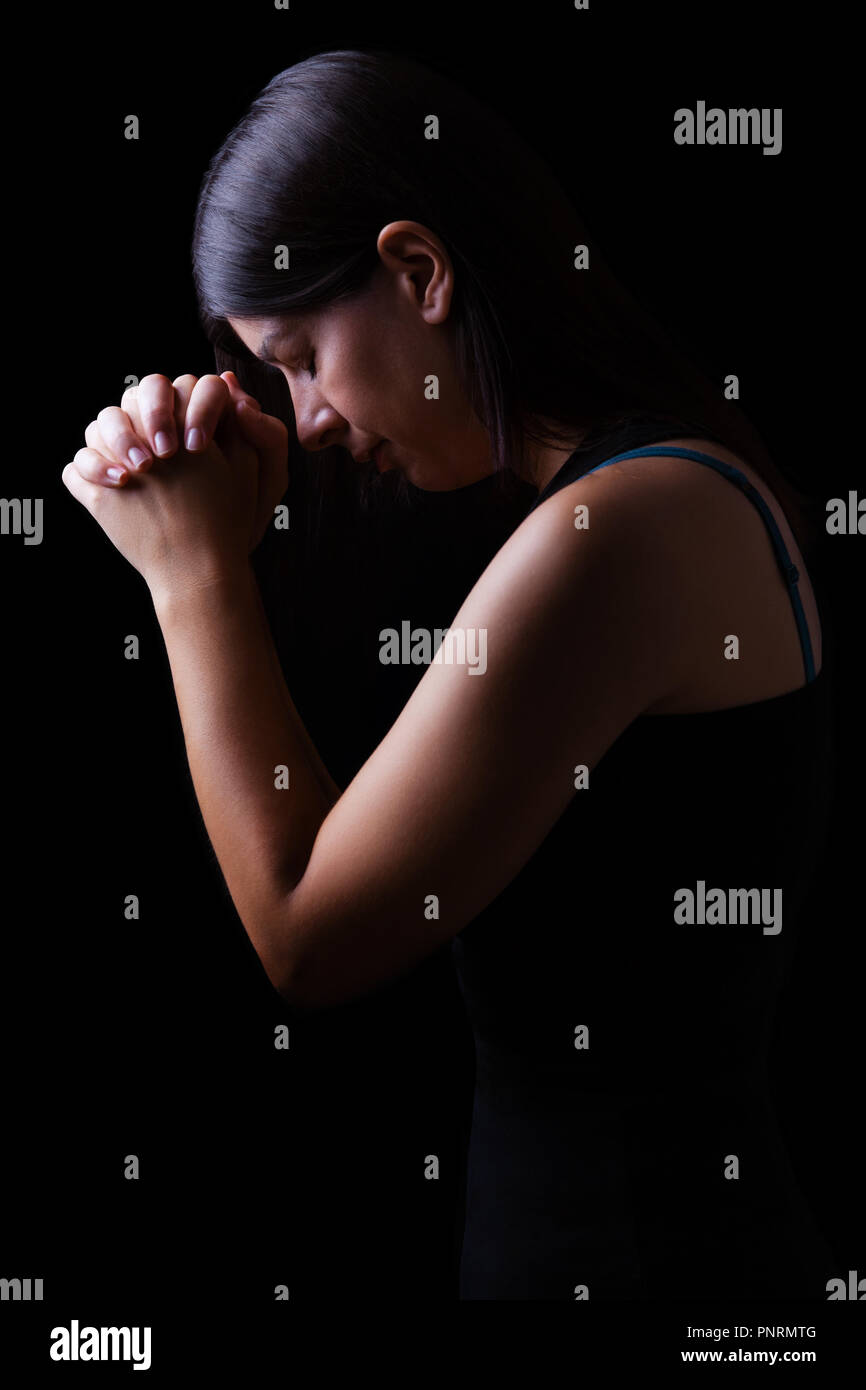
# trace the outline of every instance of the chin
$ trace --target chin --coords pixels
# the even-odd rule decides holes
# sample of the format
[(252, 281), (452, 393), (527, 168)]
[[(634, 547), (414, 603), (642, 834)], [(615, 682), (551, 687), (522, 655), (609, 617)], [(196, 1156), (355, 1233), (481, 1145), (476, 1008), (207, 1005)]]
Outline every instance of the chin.
[(423, 467), (416, 468), (410, 466), (401, 470), (412, 485), (421, 490), (431, 492), (444, 490), (442, 476)]

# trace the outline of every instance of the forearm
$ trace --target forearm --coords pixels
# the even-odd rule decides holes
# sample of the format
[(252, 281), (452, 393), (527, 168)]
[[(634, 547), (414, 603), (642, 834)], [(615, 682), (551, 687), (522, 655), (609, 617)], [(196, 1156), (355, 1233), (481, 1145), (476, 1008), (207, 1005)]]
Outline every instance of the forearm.
[(262, 627), (265, 635), (272, 668), (278, 685), (291, 718), (301, 738), (307, 760), (328, 803), (329, 808), (337, 801), (342, 793), (342, 789), (336, 784), (322, 760), (308, 732), (301, 719), (288, 691), (261, 595), (260, 586), (253, 570), (254, 598), (259, 610)]
[[(205, 825), (235, 907), (273, 983), (279, 981), (290, 960), (290, 942), (269, 940), (265, 925), (279, 919), (278, 906), (302, 876), (320, 826), (340, 794), (321, 761), (297, 713), (283, 679), (254, 574), (250, 567), (204, 589), (154, 594), (154, 605), (167, 650), (193, 783)], [(278, 766), (288, 768), (288, 788), (279, 787)]]

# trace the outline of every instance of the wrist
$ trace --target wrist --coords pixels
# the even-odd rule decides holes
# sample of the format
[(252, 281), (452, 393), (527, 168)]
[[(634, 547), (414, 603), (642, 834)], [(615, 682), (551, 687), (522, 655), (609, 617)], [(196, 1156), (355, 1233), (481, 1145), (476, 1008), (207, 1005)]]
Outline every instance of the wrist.
[(157, 616), (203, 605), (209, 606), (231, 600), (240, 594), (247, 594), (255, 583), (255, 575), (248, 558), (229, 565), (223, 563), (203, 563), (193, 568), (186, 567), (147, 581)]

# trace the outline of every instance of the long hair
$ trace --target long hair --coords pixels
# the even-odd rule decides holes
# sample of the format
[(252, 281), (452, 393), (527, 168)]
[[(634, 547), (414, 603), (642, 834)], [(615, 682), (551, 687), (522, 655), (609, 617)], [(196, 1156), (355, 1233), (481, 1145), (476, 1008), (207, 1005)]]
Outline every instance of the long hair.
[[(495, 471), (519, 474), (527, 440), (559, 445), (582, 434), (581, 448), (597, 445), (633, 410), (681, 420), (692, 434), (715, 437), (754, 467), (778, 497), (805, 552), (812, 539), (809, 500), (779, 471), (752, 423), (615, 277), (546, 162), (504, 119), (447, 77), (408, 57), (369, 48), (318, 53), (282, 71), (265, 86), (210, 161), (199, 194), (192, 245), (193, 274), (202, 326), (215, 351), (218, 372), (231, 368), (268, 411), (284, 419), (290, 435), (290, 466), (312, 462), (297, 443), (291, 396), (281, 372), (253, 358), (226, 319), (304, 313), (351, 297), (365, 288), (379, 261), (376, 245), (379, 230), (391, 220), (414, 219), (435, 232), (450, 253), (456, 276), (451, 308), (458, 373), (473, 410), (489, 434)], [(343, 448), (318, 452), (314, 470), (319, 483), (356, 481), (366, 499), (393, 476), (362, 472)], [(289, 249), (289, 269), (275, 267), (276, 247)], [(588, 269), (574, 266), (578, 247), (588, 248)]]

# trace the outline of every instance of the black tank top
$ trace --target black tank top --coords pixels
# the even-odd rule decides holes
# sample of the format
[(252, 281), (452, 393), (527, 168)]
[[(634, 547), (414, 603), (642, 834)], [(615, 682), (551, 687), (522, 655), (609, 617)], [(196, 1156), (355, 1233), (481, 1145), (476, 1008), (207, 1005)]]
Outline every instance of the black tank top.
[[(816, 678), (793, 565), (771, 513), (744, 475), (712, 456), (712, 438), (705, 452), (684, 451), (699, 466), (713, 466), (751, 495), (768, 526), (800, 626), (806, 684), (786, 695), (713, 712), (639, 717), (618, 737), (520, 874), (452, 941), (452, 954), (475, 1043), (476, 1081), (464, 1183), (465, 1216), (460, 1271), (461, 1299), (824, 1298), (835, 1263), (797, 1186), (770, 1104), (767, 1057), (774, 1005), (794, 947), (804, 898), (828, 816), (831, 719), (826, 662)], [(538, 496), (532, 509), (570, 482), (621, 455), (661, 439), (696, 436), (683, 422), (641, 415), (598, 445), (577, 450)]]

